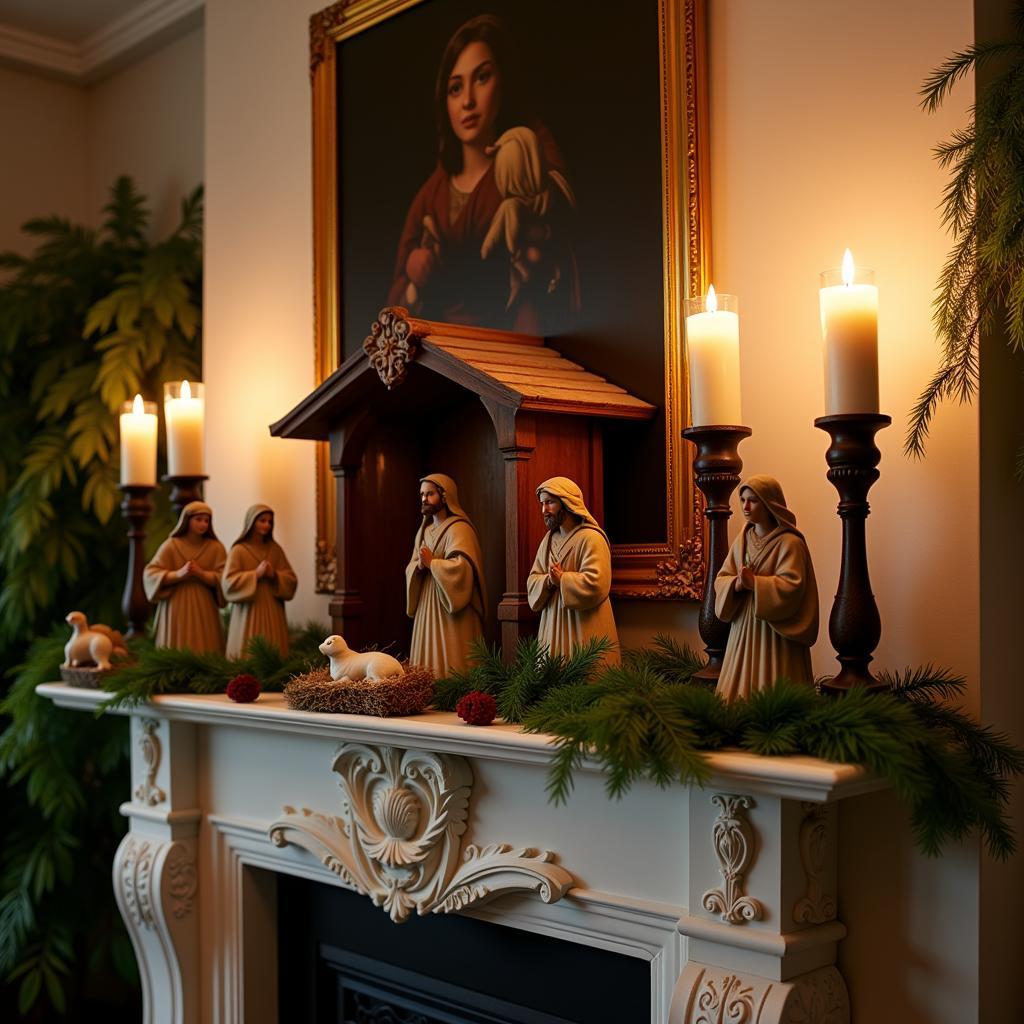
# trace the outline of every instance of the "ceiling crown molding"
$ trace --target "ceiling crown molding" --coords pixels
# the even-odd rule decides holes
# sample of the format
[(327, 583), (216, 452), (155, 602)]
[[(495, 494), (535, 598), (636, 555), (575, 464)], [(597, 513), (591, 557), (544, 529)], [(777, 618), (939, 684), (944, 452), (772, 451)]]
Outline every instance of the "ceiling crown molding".
[(12, 25), (0, 23), (0, 63), (19, 67), (79, 84), (91, 84), (201, 25), (205, 0), (147, 0), (76, 43), (72, 43), (20, 29)]

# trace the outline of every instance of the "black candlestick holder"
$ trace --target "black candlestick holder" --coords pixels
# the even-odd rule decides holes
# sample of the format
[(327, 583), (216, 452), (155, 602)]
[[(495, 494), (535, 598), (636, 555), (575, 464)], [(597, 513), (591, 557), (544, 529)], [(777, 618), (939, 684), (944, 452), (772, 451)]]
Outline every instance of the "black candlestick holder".
[(150, 485), (121, 485), (120, 490), (125, 494), (120, 507), (123, 516), (128, 520), (129, 558), (127, 576), (122, 602), (122, 610), (129, 627), (126, 636), (130, 638), (144, 634), (151, 608), (143, 586), (145, 526), (154, 508), (149, 497), (154, 488)]
[(884, 690), (887, 686), (873, 677), (868, 667), (881, 636), (881, 621), (870, 583), (867, 560), (865, 522), (870, 510), (866, 495), (880, 475), (877, 467), (882, 456), (875, 442), (875, 433), (891, 424), (891, 416), (871, 413), (851, 413), (816, 418), (815, 426), (830, 434), (831, 444), (826, 454), (827, 477), (839, 493), (838, 514), (843, 523), (841, 568), (838, 589), (829, 618), (829, 636), (840, 664), (840, 672), (821, 686), (822, 693), (831, 696), (844, 695), (852, 686), (863, 686), (873, 690)]
[(184, 507), (191, 502), (203, 500), (202, 483), (210, 478), (206, 475), (185, 476), (181, 475), (167, 475), (161, 478), (162, 482), (171, 484), (170, 505), (179, 516)]
[(705, 517), (708, 522), (708, 542), (703, 597), (699, 619), (699, 631), (708, 660), (707, 665), (693, 676), (695, 680), (717, 684), (731, 625), (719, 619), (715, 613), (714, 581), (726, 558), (729, 548), (727, 522), (731, 515), (730, 498), (740, 480), (742, 461), (738, 454), (738, 444), (752, 433), (750, 428), (742, 426), (691, 426), (683, 430), (683, 437), (695, 445), (697, 453), (693, 463), (696, 483), (705, 497)]

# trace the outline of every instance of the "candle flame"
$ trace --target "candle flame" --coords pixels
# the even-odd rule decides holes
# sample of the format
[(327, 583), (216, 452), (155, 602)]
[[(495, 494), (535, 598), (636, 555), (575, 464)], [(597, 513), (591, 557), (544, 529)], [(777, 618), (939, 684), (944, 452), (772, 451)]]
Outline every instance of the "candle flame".
[(180, 397), (186, 400), (190, 400), (192, 396), (191, 393), (191, 389), (188, 381), (184, 379), (180, 392)]
[(143, 401), (141, 394), (137, 393), (134, 399), (132, 409), (133, 415), (138, 416), (143, 415), (145, 410)]
[(709, 285), (705, 306), (707, 312), (713, 313), (717, 311), (717, 297), (713, 285)]
[(842, 260), (842, 278), (845, 285), (849, 286), (854, 283), (855, 267), (851, 250), (847, 247)]

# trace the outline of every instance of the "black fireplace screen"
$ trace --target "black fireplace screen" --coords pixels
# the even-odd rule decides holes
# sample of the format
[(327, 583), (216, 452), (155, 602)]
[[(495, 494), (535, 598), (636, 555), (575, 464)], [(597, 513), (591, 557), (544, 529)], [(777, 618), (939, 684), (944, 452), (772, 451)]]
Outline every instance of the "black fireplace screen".
[(552, 1024), (642, 1024), (650, 1020), (650, 961), (456, 915), (431, 915), (396, 925), (367, 899), (348, 890), (278, 875), (278, 900), (280, 1020), (298, 1024)]

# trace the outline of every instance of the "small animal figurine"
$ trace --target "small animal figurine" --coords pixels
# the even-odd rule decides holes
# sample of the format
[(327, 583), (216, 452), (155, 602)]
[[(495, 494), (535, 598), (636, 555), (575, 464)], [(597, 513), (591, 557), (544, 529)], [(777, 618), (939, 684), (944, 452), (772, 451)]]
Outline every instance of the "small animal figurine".
[(72, 611), (66, 617), (66, 621), (72, 628), (72, 634), (64, 649), (65, 656), (64, 667), (95, 667), (100, 670), (109, 670), (111, 666), (110, 658), (113, 653), (128, 654), (122, 635), (104, 624), (89, 625), (86, 617), (81, 611)]
[(330, 662), (330, 672), (332, 680), (344, 678), (354, 681), (366, 679), (373, 680), (403, 674), (404, 670), (397, 659), (381, 651), (355, 652), (349, 648), (343, 637), (336, 635), (331, 635), (319, 647), (320, 652), (327, 656)]

